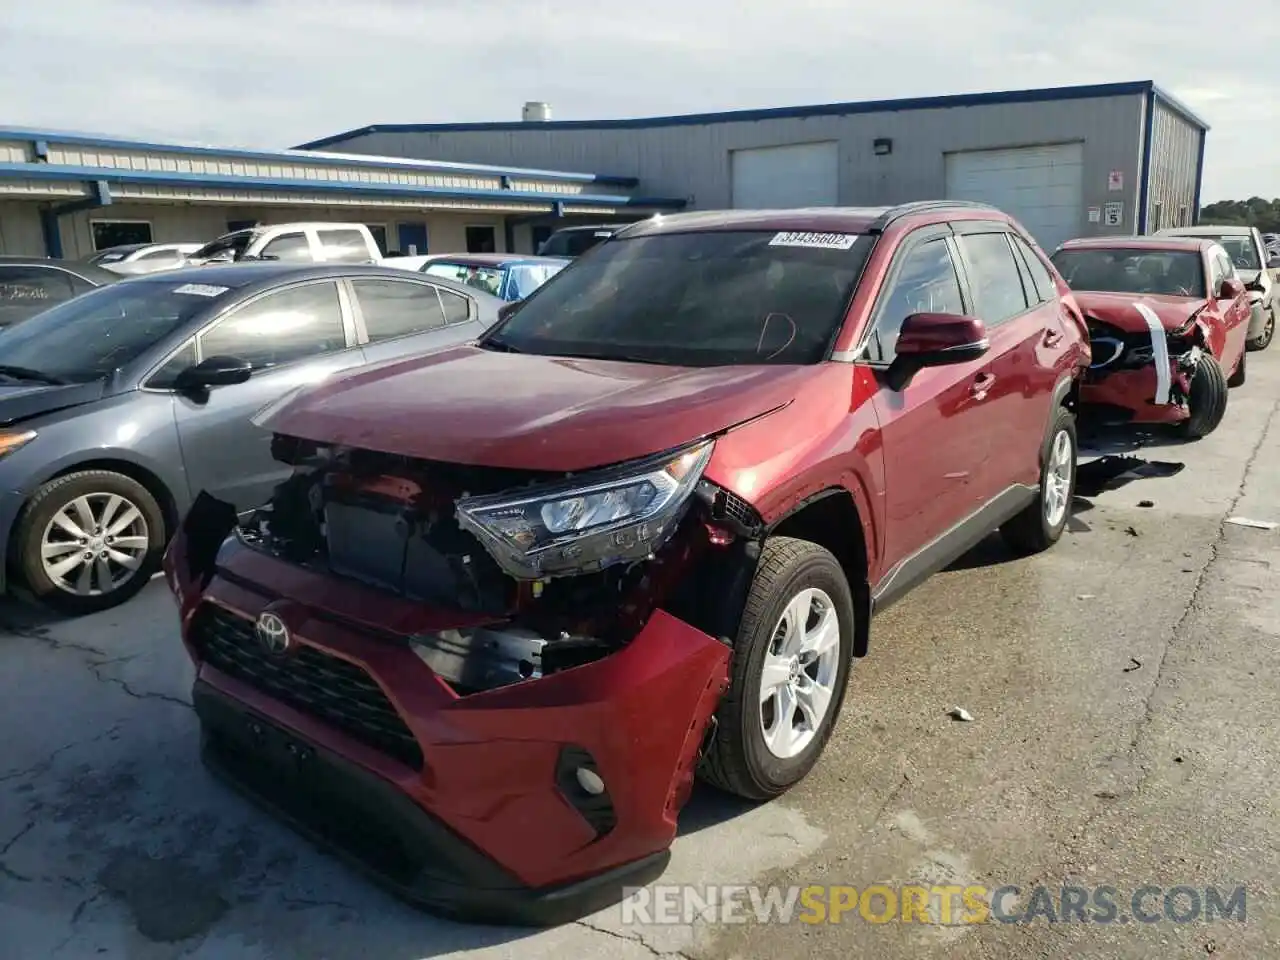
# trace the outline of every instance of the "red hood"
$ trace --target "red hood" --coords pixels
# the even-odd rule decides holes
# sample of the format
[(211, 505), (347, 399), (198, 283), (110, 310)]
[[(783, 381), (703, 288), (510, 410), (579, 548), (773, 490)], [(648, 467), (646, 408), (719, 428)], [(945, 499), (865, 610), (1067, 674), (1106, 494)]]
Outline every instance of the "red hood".
[(789, 404), (813, 368), (781, 365), (696, 368), (511, 354), (479, 349), (469, 345), (371, 367), (319, 384), (272, 415), (265, 427), (290, 436), (431, 460), (483, 466), (562, 471), (576, 471), (633, 459), (678, 446)]
[(1191, 317), (1206, 306), (1207, 302), (1204, 298), (1190, 298), (1143, 294), (1076, 292), (1075, 297), (1084, 314), (1128, 332), (1144, 332), (1148, 329), (1145, 318), (1134, 306), (1139, 303), (1146, 305), (1157, 315), (1166, 330), (1172, 331), (1183, 327)]

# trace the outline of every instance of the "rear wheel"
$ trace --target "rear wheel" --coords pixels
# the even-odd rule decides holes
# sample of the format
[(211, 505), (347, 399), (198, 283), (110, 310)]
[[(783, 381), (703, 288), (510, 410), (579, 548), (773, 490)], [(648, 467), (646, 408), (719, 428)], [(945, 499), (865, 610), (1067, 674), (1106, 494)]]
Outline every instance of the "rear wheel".
[(37, 600), (62, 614), (85, 614), (113, 607), (131, 598), (145, 585), (158, 566), (166, 540), (164, 518), (156, 499), (141, 484), (129, 477), (110, 471), (92, 470), (69, 474), (45, 483), (26, 504), (15, 534), (12, 562), (27, 587)]
[(1074, 415), (1068, 409), (1059, 407), (1049, 431), (1041, 455), (1040, 496), (1000, 528), (1000, 533), (1008, 545), (1018, 553), (1029, 555), (1046, 550), (1060, 539), (1070, 515), (1075, 486), (1078, 446)]
[(1237, 387), (1243, 385), (1246, 381), (1246, 369), (1247, 351), (1241, 353), (1236, 369), (1227, 381), (1228, 387)]
[(850, 665), (854, 631), (854, 609), (850, 587), (838, 562), (830, 552), (813, 542), (776, 536), (765, 543), (734, 646), (730, 687), (717, 712), (715, 733), (699, 771), (703, 779), (715, 786), (748, 799), (765, 800), (779, 795), (805, 777), (822, 753), (842, 704)]
[(1182, 434), (1189, 439), (1197, 439), (1212, 433), (1221, 422), (1226, 412), (1228, 400), (1228, 387), (1226, 377), (1217, 359), (1206, 353), (1201, 356), (1191, 380), (1188, 395), (1189, 416), (1182, 424)]

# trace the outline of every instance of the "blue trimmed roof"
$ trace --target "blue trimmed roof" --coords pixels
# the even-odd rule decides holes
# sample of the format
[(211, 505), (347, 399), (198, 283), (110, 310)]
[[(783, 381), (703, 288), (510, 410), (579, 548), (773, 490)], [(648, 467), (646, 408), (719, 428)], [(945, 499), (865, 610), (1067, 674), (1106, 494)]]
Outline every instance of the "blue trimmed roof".
[(607, 120), (521, 121), (420, 124), (376, 124), (339, 133), (298, 145), (297, 150), (317, 149), (372, 133), (435, 133), (483, 131), (606, 129), (629, 129), (869, 113), (1098, 98), (1134, 95), (1153, 95), (1199, 129), (1208, 130), (1208, 124), (1149, 80), (1132, 82), (1019, 90), (886, 100), (850, 102), (679, 115)]
[(585, 173), (389, 157), (378, 157), (362, 154), (322, 153), (306, 148), (271, 151), (122, 139), (80, 132), (18, 128), (0, 128), (0, 140), (44, 141), (53, 143), (110, 149), (137, 150), (177, 154), (232, 158), (270, 162), (314, 163), (320, 161), (338, 166), (359, 167), (399, 167), (423, 171), (523, 177), (631, 188), (638, 185), (638, 178)]
[(34, 180), (151, 184), (176, 186), (241, 189), (293, 190), (311, 193), (339, 193), (406, 198), (420, 197), (465, 198), (513, 203), (528, 202), (549, 202), (566, 205), (679, 209), (688, 205), (685, 199), (633, 197), (622, 194), (586, 194), (570, 195), (518, 190), (503, 190), (369, 183), (358, 181), (323, 181), (292, 178), (271, 178), (162, 171), (145, 171), (106, 167), (55, 165), (43, 163), (0, 163), (0, 178), (13, 177)]

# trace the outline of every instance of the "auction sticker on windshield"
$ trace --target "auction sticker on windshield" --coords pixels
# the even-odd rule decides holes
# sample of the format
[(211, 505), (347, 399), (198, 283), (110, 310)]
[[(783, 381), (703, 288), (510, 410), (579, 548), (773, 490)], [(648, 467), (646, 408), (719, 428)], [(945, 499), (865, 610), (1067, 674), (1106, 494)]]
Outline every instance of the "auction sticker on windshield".
[(800, 232), (780, 232), (774, 236), (770, 242), (770, 246), (798, 247), (828, 249), (847, 250), (851, 248), (857, 239), (856, 234)]
[(177, 294), (186, 294), (207, 297), (216, 297), (228, 291), (229, 287), (196, 283), (188, 283), (175, 288), (173, 292)]

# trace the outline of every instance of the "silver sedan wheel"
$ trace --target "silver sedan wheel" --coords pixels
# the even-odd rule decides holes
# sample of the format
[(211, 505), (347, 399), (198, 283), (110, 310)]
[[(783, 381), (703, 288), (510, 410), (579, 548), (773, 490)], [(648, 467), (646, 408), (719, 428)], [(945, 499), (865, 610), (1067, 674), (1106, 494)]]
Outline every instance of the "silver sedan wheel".
[(1062, 521), (1068, 508), (1075, 465), (1075, 459), (1072, 440), (1068, 432), (1064, 430), (1058, 433), (1054, 440), (1046, 470), (1043, 492), (1045, 519), (1049, 527), (1056, 528)]
[(775, 628), (762, 668), (760, 688), (760, 721), (765, 743), (770, 753), (781, 759), (792, 759), (804, 751), (818, 733), (835, 697), (835, 682), (839, 674), (840, 624), (833, 602), (827, 593), (817, 588), (807, 588), (797, 593), (786, 606)]
[(100, 596), (117, 590), (135, 576), (146, 558), (149, 548), (149, 531), (145, 516), (136, 504), (116, 493), (89, 493), (76, 498), (59, 509), (44, 529), (40, 546), (43, 569), (51, 582), (65, 592), (79, 596)]

